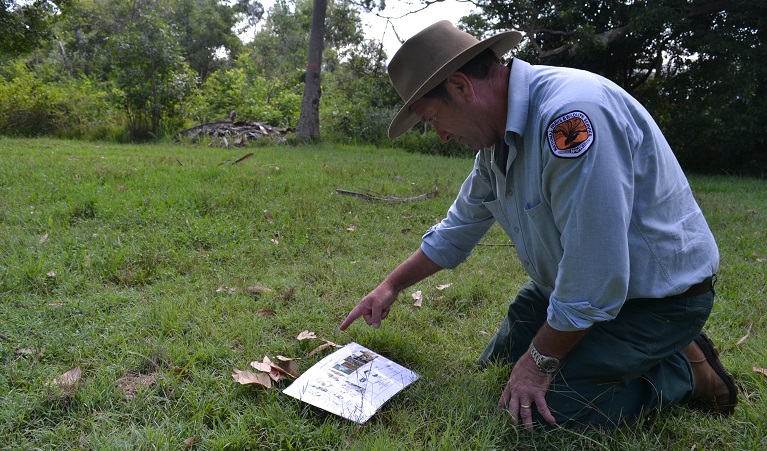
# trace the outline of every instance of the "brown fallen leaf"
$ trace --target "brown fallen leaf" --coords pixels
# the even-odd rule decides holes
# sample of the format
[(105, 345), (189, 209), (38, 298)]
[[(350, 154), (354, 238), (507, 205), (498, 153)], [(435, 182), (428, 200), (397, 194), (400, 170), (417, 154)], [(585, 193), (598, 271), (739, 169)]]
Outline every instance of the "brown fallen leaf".
[(267, 316), (271, 316), (276, 315), (276, 311), (272, 309), (261, 309), (255, 313), (255, 315), (260, 317)]
[(250, 365), (257, 370), (263, 372), (268, 373), (272, 371), (272, 366), (268, 363), (261, 362), (255, 361), (251, 361)]
[(300, 341), (308, 339), (316, 339), (317, 337), (315, 333), (307, 330), (304, 330), (295, 338)]
[(263, 212), (265, 217), (268, 221), (270, 223), (274, 223), (274, 220), (272, 216), (268, 210), (264, 210)]
[(447, 283), (449, 284), (445, 284), (437, 285), (436, 289), (440, 291), (444, 290), (444, 289), (448, 288), (453, 284), (451, 283)]
[(80, 367), (78, 366), (49, 381), (47, 385), (61, 389), (64, 395), (71, 395), (79, 380), (82, 372)]
[(335, 345), (333, 342), (327, 341), (326, 342), (309, 352), (308, 356), (312, 356), (317, 353), (327, 348)]
[(298, 365), (294, 359), (281, 356), (277, 356), (278, 363), (277, 363), (279, 367), (295, 378), (297, 378), (301, 375), (299, 370)]
[(38, 350), (27, 348), (17, 348), (13, 351), (16, 355), (29, 356), (39, 360), (43, 357), (46, 348), (42, 348)]
[(49, 277), (53, 278), (57, 275), (55, 270), (53, 269), (51, 269), (46, 275)]
[(766, 377), (767, 377), (767, 369), (759, 367), (754, 366), (752, 368), (754, 372), (761, 374)]
[(273, 289), (267, 287), (255, 285), (253, 286), (249, 286), (247, 287), (247, 291), (254, 294), (263, 293), (270, 293), (274, 291)]
[(189, 450), (194, 445), (196, 438), (196, 436), (192, 436), (184, 440), (185, 450)]
[(423, 291), (419, 290), (412, 294), (412, 297), (415, 301), (413, 305), (417, 307), (421, 307), (422, 305), (422, 292)]
[(244, 385), (259, 385), (267, 388), (271, 388), (271, 380), (268, 374), (262, 373), (254, 373), (248, 370), (243, 371), (233, 368), (234, 374), (231, 375), (237, 383)]
[(738, 340), (735, 344), (735, 346), (739, 346), (741, 344), (746, 341), (746, 340), (749, 336), (751, 332), (753, 324), (751, 324), (748, 329), (745, 335)]
[(115, 189), (121, 191), (126, 190), (129, 188), (126, 186), (115, 186)]
[(46, 233), (40, 238), (39, 243), (39, 245), (41, 245), (47, 241), (49, 236), (48, 233)]
[(270, 378), (276, 382), (278, 382), (285, 376), (292, 376), (287, 371), (271, 361), (268, 356), (264, 356), (263, 363), (267, 364), (271, 367), (271, 371), (269, 373)]

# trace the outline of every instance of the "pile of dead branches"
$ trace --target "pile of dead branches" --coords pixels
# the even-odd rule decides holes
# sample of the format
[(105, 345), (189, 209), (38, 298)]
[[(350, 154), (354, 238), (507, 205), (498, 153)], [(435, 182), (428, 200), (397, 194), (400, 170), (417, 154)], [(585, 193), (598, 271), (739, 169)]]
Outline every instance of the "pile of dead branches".
[(281, 128), (275, 127), (259, 122), (237, 121), (238, 122), (224, 121), (216, 121), (198, 125), (178, 132), (177, 137), (191, 140), (193, 142), (200, 142), (205, 136), (209, 141), (209, 146), (226, 147), (232, 147), (243, 146), (252, 140), (256, 140), (266, 137), (277, 140), (284, 140), (284, 136), (291, 132), (292, 128)]

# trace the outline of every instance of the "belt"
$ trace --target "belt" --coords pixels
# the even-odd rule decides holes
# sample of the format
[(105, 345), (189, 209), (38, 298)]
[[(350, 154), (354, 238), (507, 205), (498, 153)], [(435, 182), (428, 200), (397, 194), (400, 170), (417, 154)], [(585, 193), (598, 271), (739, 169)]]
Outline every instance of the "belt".
[(712, 281), (713, 277), (708, 277), (703, 281), (697, 284), (693, 285), (686, 291), (677, 296), (682, 297), (688, 297), (701, 295), (707, 293), (713, 289)]

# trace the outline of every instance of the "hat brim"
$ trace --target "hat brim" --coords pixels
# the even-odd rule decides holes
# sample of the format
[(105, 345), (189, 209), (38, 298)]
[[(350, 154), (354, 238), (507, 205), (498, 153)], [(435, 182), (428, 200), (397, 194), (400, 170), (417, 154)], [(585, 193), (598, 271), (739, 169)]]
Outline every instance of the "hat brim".
[(522, 34), (516, 31), (506, 31), (479, 42), (458, 55), (446, 63), (439, 69), (425, 82), (418, 89), (405, 103), (395, 116), (390, 125), (387, 136), (392, 139), (397, 138), (412, 128), (420, 119), (411, 111), (410, 106), (424, 95), (441, 83), (450, 75), (483, 51), (489, 48), (500, 58), (519, 44), (522, 38)]

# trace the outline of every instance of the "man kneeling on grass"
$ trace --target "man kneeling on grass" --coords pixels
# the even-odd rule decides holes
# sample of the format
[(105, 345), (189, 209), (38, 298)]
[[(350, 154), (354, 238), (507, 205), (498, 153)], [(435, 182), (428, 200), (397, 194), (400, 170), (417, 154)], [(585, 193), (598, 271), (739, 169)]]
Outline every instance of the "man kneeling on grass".
[(390, 125), (389, 136), (395, 139), (420, 121), (432, 125), (443, 141), (455, 140), (478, 151), (473, 168), (444, 219), (425, 233), (421, 247), (353, 308), (340, 328), (344, 330), (359, 317), (377, 329), (401, 291), (444, 268), (453, 268), (462, 263), (496, 220), (512, 240), (521, 261), (532, 280), (523, 285), (510, 305), (505, 320), (480, 357), (480, 365), (506, 361), (515, 364), (498, 404), (509, 412), (513, 422), (532, 430), (535, 424), (575, 427), (587, 424), (610, 427), (633, 423), (651, 410), (683, 403), (720, 415), (732, 414), (738, 399), (734, 380), (718, 360), (718, 352), (702, 330), (714, 303), (713, 282), (719, 259), (717, 245), (675, 157), (650, 114), (622, 89), (602, 77), (579, 70), (531, 65), (517, 58), (503, 66), (498, 59), (518, 44), (522, 34), (509, 30), (481, 41), (443, 21), (429, 26), (403, 44), (387, 68), (392, 82), (405, 103)]

